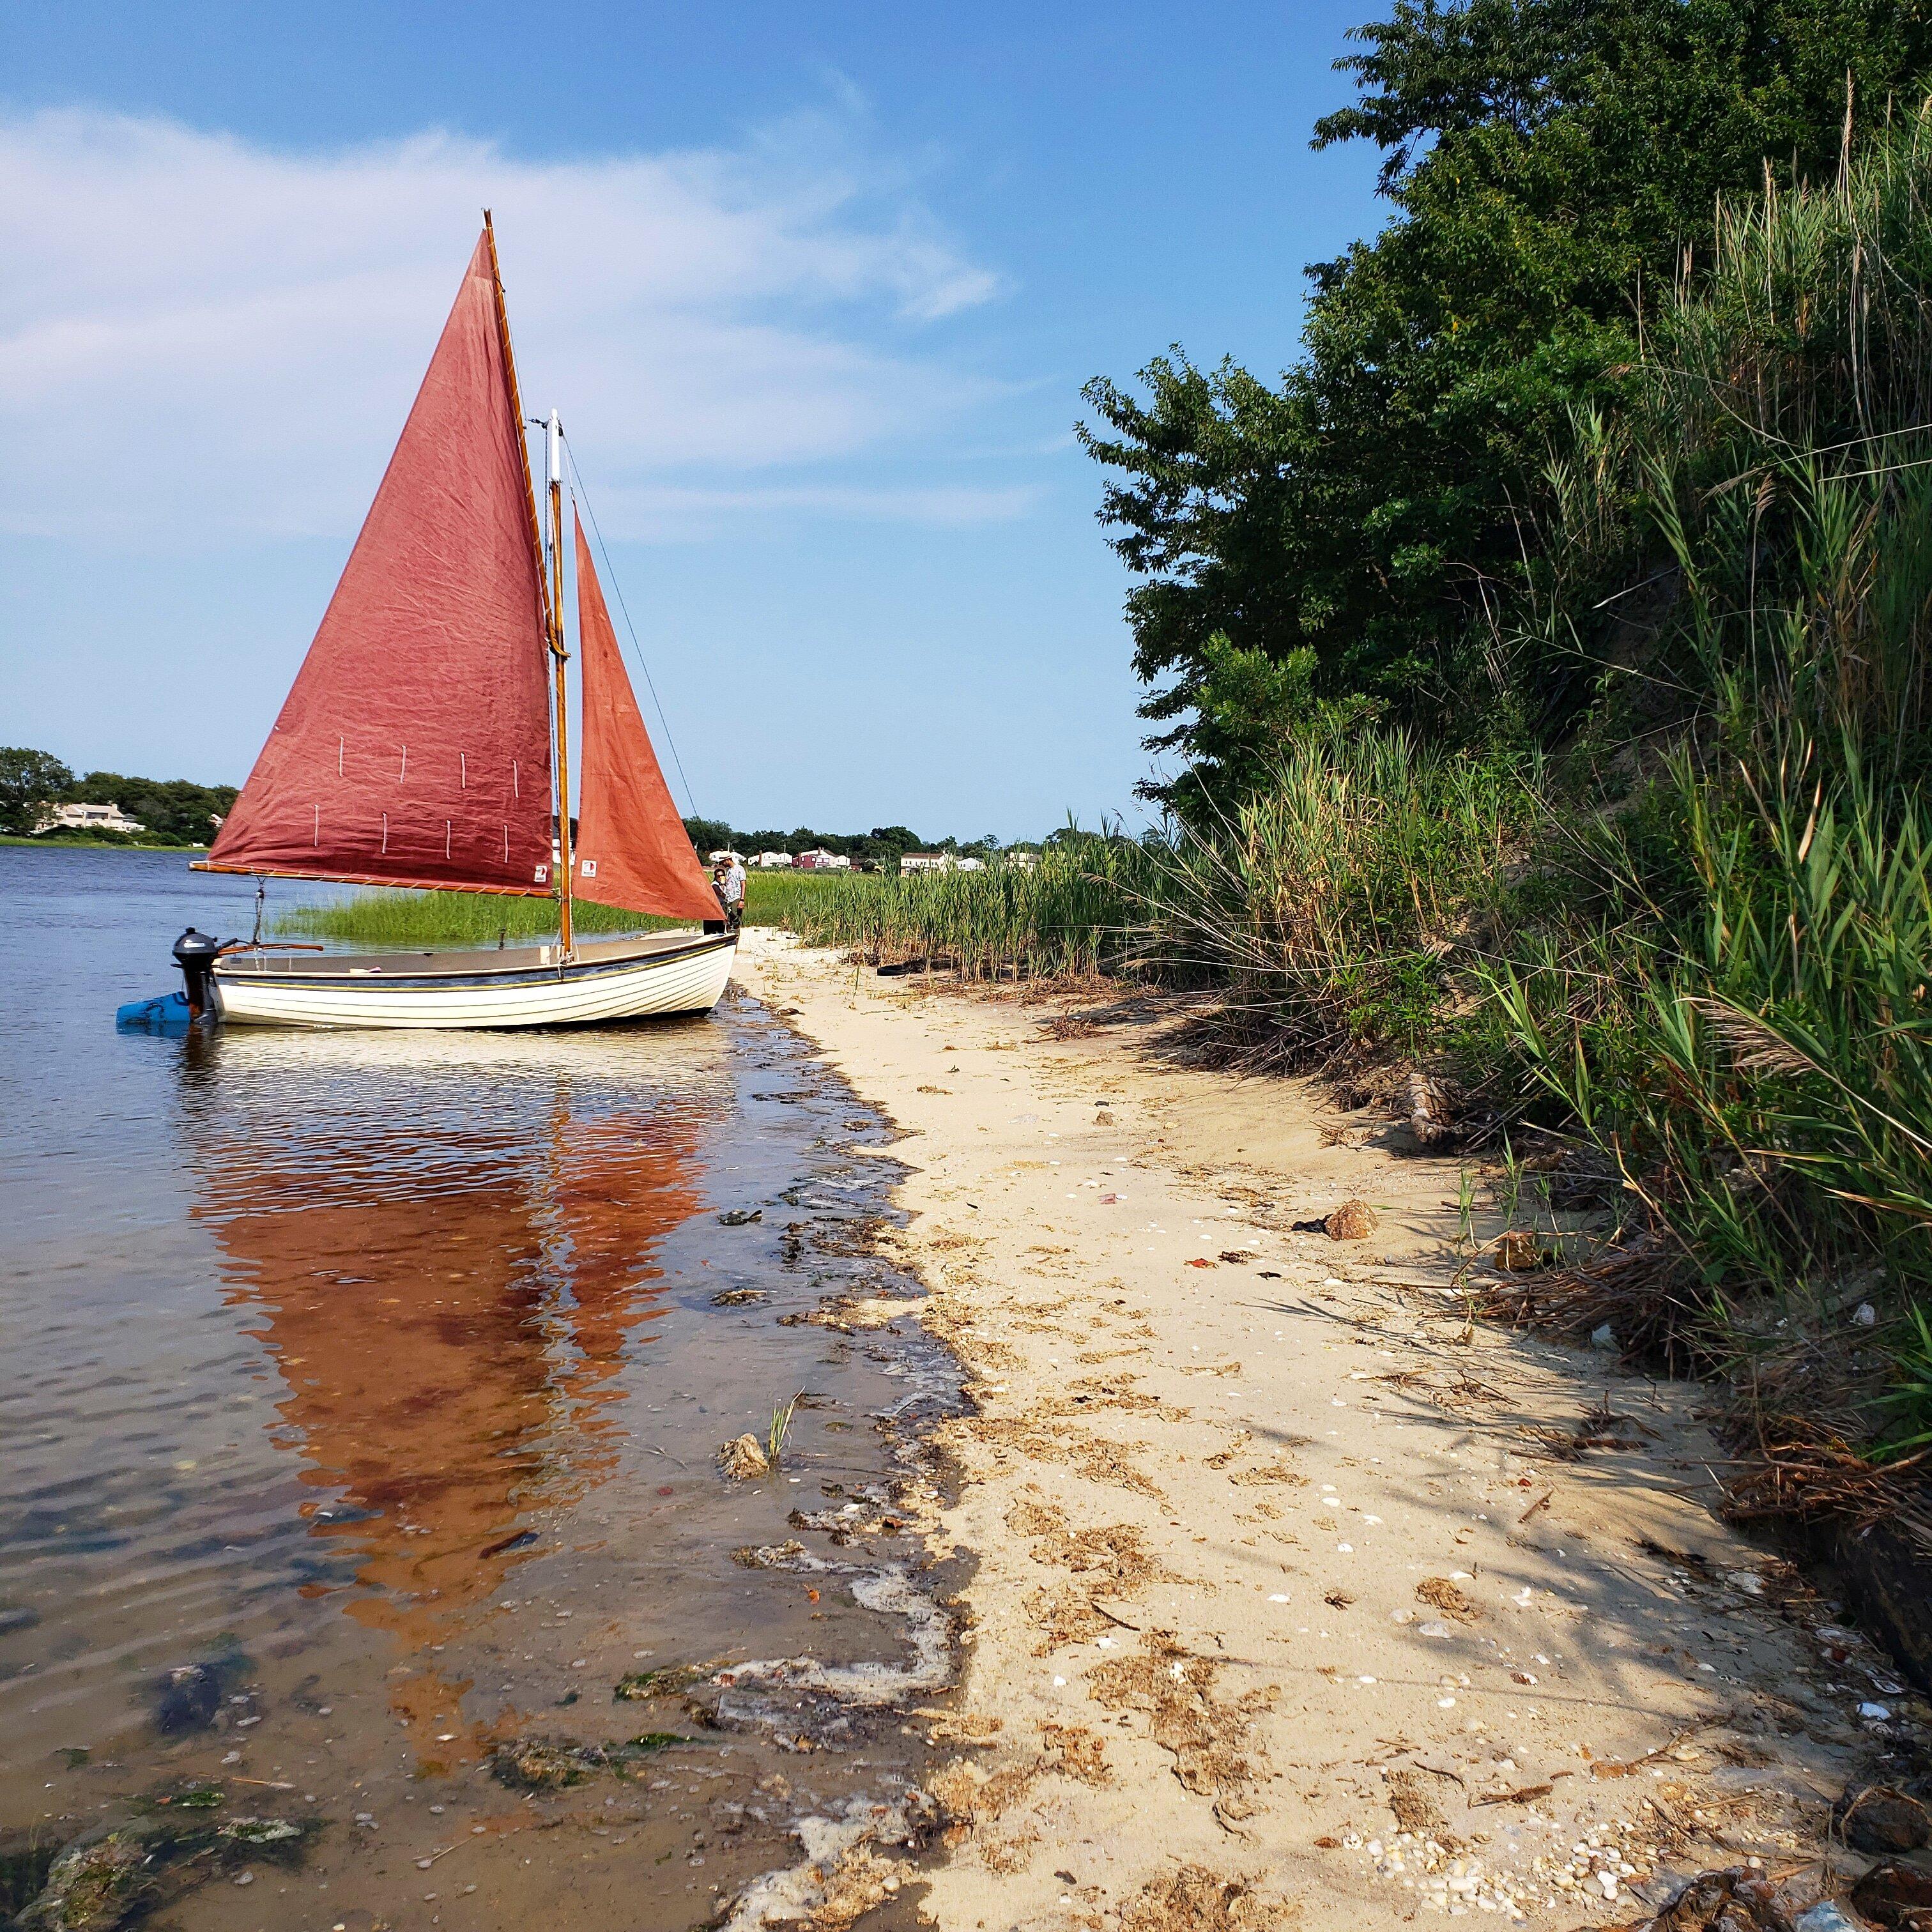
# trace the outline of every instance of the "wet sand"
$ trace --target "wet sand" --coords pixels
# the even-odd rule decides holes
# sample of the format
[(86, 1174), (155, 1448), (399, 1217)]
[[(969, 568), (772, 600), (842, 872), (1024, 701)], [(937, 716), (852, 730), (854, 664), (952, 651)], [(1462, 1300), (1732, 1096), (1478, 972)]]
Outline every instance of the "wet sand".
[[(1458, 1260), (1456, 1163), (1395, 1154), (1305, 1086), (1186, 1070), (1159, 1056), (1148, 1023), (1053, 1022), (1068, 1006), (927, 991), (753, 932), (740, 976), (903, 1130), (897, 1256), (928, 1288), (922, 1320), (964, 1364), (974, 1410), (938, 1430), (960, 1486), (919, 1520), (934, 1555), (965, 1557), (964, 1683), (929, 1730), (946, 1758), (928, 1782), (942, 1822), (921, 1910), (944, 1928), (1382, 1928), (1442, 1913), (1572, 1927), (1634, 1922), (1677, 1874), (1756, 1860), (1780, 1870), (1822, 1849), (1831, 1800), (1897, 1762), (1932, 1714), (1798, 1574), (1716, 1520), (1703, 1390), (1618, 1375), (1602, 1357), (1466, 1321), (1447, 1292)], [(1380, 1227), (1356, 1243), (1294, 1229), (1352, 1197), (1373, 1204)]]

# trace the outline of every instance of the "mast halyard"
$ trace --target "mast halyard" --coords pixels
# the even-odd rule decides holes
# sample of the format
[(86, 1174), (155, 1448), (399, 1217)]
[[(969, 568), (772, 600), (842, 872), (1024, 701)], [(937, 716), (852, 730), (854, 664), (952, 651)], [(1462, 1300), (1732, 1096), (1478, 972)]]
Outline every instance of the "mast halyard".
[(563, 958), (568, 959), (574, 952), (573, 915), (574, 877), (567, 731), (567, 652), (564, 633), (562, 589), (562, 431), (558, 413), (553, 410), (546, 427), (551, 573), (549, 592), (550, 643), (554, 670), (558, 838), (560, 943)]

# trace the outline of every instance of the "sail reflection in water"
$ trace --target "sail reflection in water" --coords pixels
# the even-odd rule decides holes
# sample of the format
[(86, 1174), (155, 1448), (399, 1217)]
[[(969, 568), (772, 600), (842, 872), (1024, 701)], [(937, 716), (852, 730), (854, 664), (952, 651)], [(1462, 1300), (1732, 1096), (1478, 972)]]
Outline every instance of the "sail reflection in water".
[[(880, 1682), (928, 1690), (937, 1612), (911, 1538), (846, 1538), (802, 1521), (926, 1480), (914, 1448), (921, 1422), (954, 1400), (955, 1372), (911, 1321), (848, 1337), (814, 1321), (826, 1297), (913, 1294), (878, 1246), (892, 1176), (886, 1124), (871, 1118), (806, 1044), (745, 1000), (696, 1022), (583, 1033), (222, 1030), (178, 1037), (104, 1034), (99, 1018), (141, 985), (154, 928), (247, 929), (248, 896), (150, 854), (0, 853), (17, 922), (16, 1006), (61, 1016), (19, 1035), (22, 1069), (0, 1115), (0, 1918), (20, 1864), (118, 1820), (164, 1824), (191, 1790), (200, 1822), (271, 1818), (304, 1827), (299, 1857), (176, 1862), (151, 1916), (189, 1932), (386, 1924), (400, 1932), (568, 1924), (577, 1932), (716, 1924), (726, 1899), (798, 1857), (794, 1807), (869, 1819), (926, 1780), (925, 1738), (870, 1698)], [(856, 1700), (808, 1682), (727, 1685), (704, 1671), (674, 1699), (613, 1696), (634, 1674), (733, 1661), (797, 1658), (865, 1688)], [(521, 1747), (628, 1745), (652, 1739), (637, 1778), (597, 1774), (535, 1796), (512, 1788)], [(800, 1394), (784, 1468), (770, 1480), (727, 1483), (716, 1449)]]
[(433, 1642), (495, 1592), (521, 1556), (519, 1530), (542, 1514), (576, 1503), (614, 1466), (623, 1364), (662, 1311), (658, 1244), (699, 1210), (705, 1138), (729, 1104), (730, 1085), (699, 1028), (646, 1037), (229, 1035), (220, 1039), (220, 1094), (187, 1136), (198, 1176), (195, 1215), (215, 1232), (230, 1298), (262, 1318), (253, 1329), (283, 1382), (281, 1443), (308, 1462), (301, 1480), (321, 1493), (301, 1506), (314, 1534), (354, 1563), (350, 1615), (412, 1643)]

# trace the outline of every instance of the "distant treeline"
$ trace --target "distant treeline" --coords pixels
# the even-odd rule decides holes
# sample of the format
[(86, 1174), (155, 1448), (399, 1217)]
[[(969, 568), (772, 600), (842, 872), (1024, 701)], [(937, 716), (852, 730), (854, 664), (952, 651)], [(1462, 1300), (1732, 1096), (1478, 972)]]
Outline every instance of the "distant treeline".
[[(994, 833), (964, 841), (952, 836), (926, 840), (904, 825), (875, 826), (866, 832), (841, 834), (800, 826), (788, 831), (770, 828), (740, 830), (722, 820), (693, 816), (683, 820), (686, 832), (700, 854), (727, 848), (749, 856), (766, 850), (782, 850), (794, 854), (807, 850), (821, 849), (850, 858), (855, 864), (874, 863), (885, 869), (895, 869), (902, 855), (910, 851), (937, 851), (989, 858), (1006, 849)], [(1023, 843), (1010, 849), (1038, 850), (1038, 844)]]
[[(206, 786), (185, 780), (161, 780), (94, 770), (77, 777), (66, 764), (49, 753), (24, 747), (0, 747), (0, 832), (16, 836), (31, 835), (47, 806), (71, 802), (110, 803), (146, 828), (139, 842), (202, 846), (214, 836), (215, 816), (225, 816), (232, 808), (238, 788), (227, 785)], [(134, 842), (134, 836), (91, 832), (86, 836), (109, 842)]]
[[(237, 788), (92, 771), (80, 776), (52, 754), (25, 747), (0, 747), (0, 833), (30, 836), (48, 806), (72, 802), (110, 803), (146, 828), (140, 842), (206, 845), (214, 835), (213, 817), (228, 814), (237, 797)], [(692, 816), (682, 822), (694, 846), (703, 854), (726, 847), (748, 855), (764, 850), (800, 851), (820, 848), (890, 871), (908, 851), (932, 850), (989, 858), (1006, 849), (1039, 850), (1038, 842), (1023, 842), (1009, 849), (992, 832), (975, 838), (923, 838), (905, 825), (876, 826), (865, 833), (839, 833), (810, 828), (739, 830), (722, 820)], [(115, 843), (132, 842), (133, 836), (89, 832), (86, 836)]]

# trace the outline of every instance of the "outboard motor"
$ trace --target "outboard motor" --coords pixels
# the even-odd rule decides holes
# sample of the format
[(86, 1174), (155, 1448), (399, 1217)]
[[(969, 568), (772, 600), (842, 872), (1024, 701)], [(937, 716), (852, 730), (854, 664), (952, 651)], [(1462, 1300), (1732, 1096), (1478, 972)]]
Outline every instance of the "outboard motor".
[(214, 964), (222, 950), (223, 942), (190, 926), (173, 944), (172, 955), (183, 973), (186, 998), (190, 1017), (198, 1019), (212, 1004), (211, 978)]

